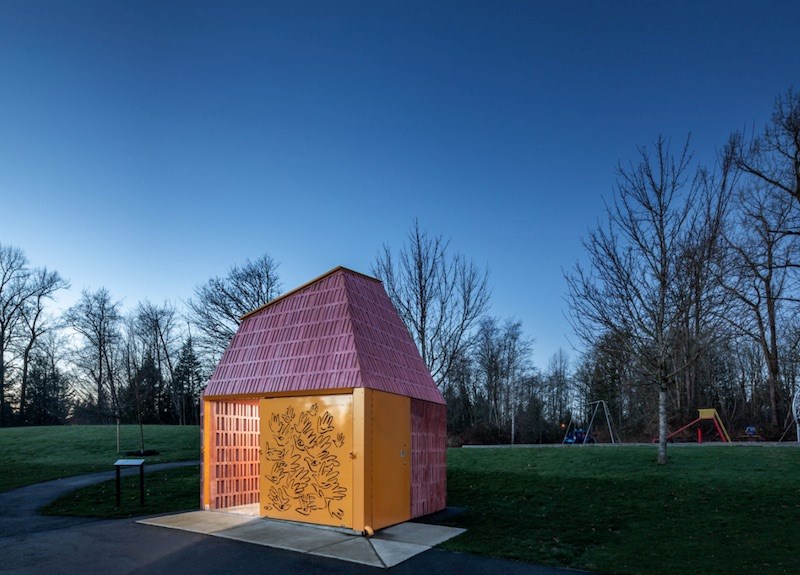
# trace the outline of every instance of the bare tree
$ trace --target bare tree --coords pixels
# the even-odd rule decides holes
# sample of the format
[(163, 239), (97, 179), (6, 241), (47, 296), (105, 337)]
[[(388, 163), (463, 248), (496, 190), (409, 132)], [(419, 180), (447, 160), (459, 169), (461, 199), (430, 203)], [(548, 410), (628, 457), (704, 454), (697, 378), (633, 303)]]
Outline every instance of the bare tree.
[(8, 382), (8, 373), (12, 359), (11, 355), (12, 345), (19, 333), (18, 328), (22, 318), (22, 309), (30, 294), (30, 271), (28, 267), (28, 260), (21, 249), (8, 245), (0, 244), (0, 427), (7, 424), (10, 408), (7, 404), (6, 397)]
[(569, 393), (570, 384), (569, 361), (565, 352), (561, 348), (549, 358), (547, 369), (544, 374), (542, 384), (543, 390), (544, 414), (551, 424), (557, 424), (562, 422), (570, 408)]
[(522, 330), (522, 322), (510, 318), (505, 321), (501, 332), (502, 342), (501, 366), (505, 381), (503, 398), (503, 409), (506, 422), (511, 418), (512, 430), (512, 443), (514, 439), (515, 416), (519, 403), (523, 396), (524, 380), (528, 378), (532, 372), (531, 354), (533, 349), (533, 340), (526, 338)]
[(179, 409), (179, 402), (173, 386), (176, 357), (180, 338), (177, 328), (178, 316), (176, 309), (168, 301), (159, 306), (145, 300), (139, 303), (134, 314), (133, 331), (129, 337), (137, 338), (141, 342), (142, 356), (135, 358), (136, 368), (141, 369), (148, 354), (153, 359), (154, 367), (160, 377), (153, 379), (160, 385), (166, 385), (168, 389), (154, 389), (156, 405), (148, 407), (157, 414), (158, 421), (165, 423), (171, 420), (170, 410), (177, 416)]
[[(769, 422), (774, 428), (779, 425), (781, 365), (786, 363), (783, 354), (792, 350), (793, 345), (785, 330), (781, 334), (781, 326), (787, 325), (799, 302), (797, 271), (800, 267), (800, 253), (797, 240), (800, 235), (800, 95), (791, 88), (775, 99), (772, 117), (760, 134), (748, 137), (740, 131), (730, 137), (726, 150), (741, 174), (742, 188), (740, 195), (740, 225), (736, 232), (727, 236), (736, 265), (726, 285), (742, 311), (734, 315), (736, 327), (760, 347), (766, 365), (769, 412)], [(782, 350), (782, 341), (789, 345), (789, 349)]]
[(215, 363), (227, 348), (238, 327), (242, 316), (266, 304), (277, 296), (281, 287), (277, 271), (278, 263), (267, 254), (254, 261), (246, 260), (242, 266), (234, 265), (224, 278), (213, 277), (204, 284), (195, 288), (193, 297), (188, 303), (190, 321), (196, 326), (200, 333), (196, 340), (199, 349), (206, 353), (210, 363)]
[(67, 287), (68, 283), (56, 272), (49, 272), (44, 268), (29, 269), (29, 262), (23, 251), (15, 246), (0, 244), (0, 426), (6, 425), (12, 412), (6, 396), (10, 381), (9, 372), (12, 367), (21, 373), (20, 410), (23, 422), (26, 399), (28, 366), (31, 352), (37, 338), (43, 331), (42, 323), (45, 300), (50, 299), (57, 290)]
[(732, 135), (729, 145), (734, 154), (736, 164), (739, 169), (764, 185), (790, 195), (800, 204), (800, 95), (791, 88), (785, 94), (776, 98), (771, 119), (759, 136), (747, 139), (740, 131)]
[[(606, 208), (607, 222), (590, 233), (583, 243), (589, 262), (589, 270), (577, 263), (573, 273), (566, 275), (572, 325), (580, 337), (590, 346), (602, 340), (626, 344), (625, 352), (636, 358), (648, 379), (658, 387), (658, 463), (667, 464), (667, 395), (670, 382), (681, 367), (674, 364), (673, 335), (687, 311), (673, 288), (680, 283), (681, 268), (678, 258), (687, 242), (699, 191), (698, 178), (690, 173), (691, 157), (688, 138), (677, 155), (672, 154), (669, 142), (660, 136), (651, 149), (639, 148), (638, 162), (618, 167), (614, 202)], [(603, 333), (617, 333), (625, 336), (603, 340), (599, 338)]]
[(475, 360), (478, 379), (482, 384), (488, 410), (485, 419), (491, 424), (498, 426), (502, 423), (502, 416), (501, 411), (504, 377), (502, 355), (502, 342), (497, 318), (487, 317), (481, 320), (475, 339)]
[(448, 406), (447, 412), (448, 418), (448, 433), (456, 436), (469, 429), (473, 428), (478, 420), (477, 405), (478, 407), (480, 393), (472, 350), (466, 350), (454, 360), (443, 393)]
[(502, 323), (496, 317), (484, 317), (480, 322), (473, 344), (477, 380), (482, 385), (488, 409), (486, 419), (490, 424), (498, 426), (510, 424), (520, 397), (520, 387), (523, 379), (530, 374), (530, 353), (532, 349), (532, 342), (524, 337), (521, 322), (509, 319)]
[(53, 297), (58, 290), (68, 288), (70, 284), (54, 271), (49, 271), (45, 268), (36, 268), (29, 277), (30, 286), (28, 299), (22, 307), (22, 313), (25, 330), (25, 337), (22, 349), (22, 365), (20, 383), (20, 422), (26, 422), (25, 411), (27, 402), (28, 374), (32, 351), (38, 339), (52, 327), (52, 320), (45, 315), (45, 302)]
[(730, 222), (730, 192), (736, 181), (730, 156), (724, 154), (720, 159), (719, 172), (713, 173), (701, 168), (696, 181), (698, 189), (697, 206), (692, 212), (685, 241), (680, 246), (674, 287), (679, 308), (685, 310), (675, 332), (675, 366), (683, 366), (682, 373), (678, 373), (675, 400), (678, 411), (688, 415), (697, 408), (698, 388), (701, 384), (697, 368), (702, 355), (714, 348), (717, 339), (725, 336), (729, 331), (724, 324), (728, 309), (728, 298), (722, 281), (727, 272), (726, 265), (724, 233)]
[(65, 321), (83, 338), (83, 345), (77, 358), (78, 367), (89, 377), (94, 386), (96, 395), (93, 403), (99, 417), (104, 419), (110, 416), (120, 420), (120, 405), (118, 376), (120, 357), (120, 323), (121, 319), (119, 302), (113, 300), (107, 289), (101, 288), (94, 292), (84, 290), (78, 302), (65, 313)]
[(392, 301), (418, 347), (422, 358), (438, 385), (442, 387), (456, 359), (465, 349), (468, 343), (468, 335), (489, 305), (488, 270), (481, 270), (461, 254), (449, 252), (449, 243), (440, 236), (431, 236), (421, 228), (416, 219), (405, 244), (399, 251), (396, 260), (387, 244), (380, 250), (371, 269), (372, 274), (383, 282)]
[(726, 275), (726, 289), (732, 300), (737, 303), (735, 312), (727, 315), (732, 325), (759, 345), (766, 361), (768, 394), (770, 413), (770, 424), (776, 429), (779, 425), (778, 387), (780, 379), (780, 324), (788, 324), (788, 319), (781, 320), (782, 308), (788, 303), (783, 300), (791, 288), (792, 272), (790, 264), (798, 252), (798, 236), (786, 231), (794, 209), (792, 197), (784, 194), (776, 194), (771, 187), (759, 182), (755, 186), (743, 188), (739, 195), (740, 215), (739, 226), (726, 236), (733, 263)]

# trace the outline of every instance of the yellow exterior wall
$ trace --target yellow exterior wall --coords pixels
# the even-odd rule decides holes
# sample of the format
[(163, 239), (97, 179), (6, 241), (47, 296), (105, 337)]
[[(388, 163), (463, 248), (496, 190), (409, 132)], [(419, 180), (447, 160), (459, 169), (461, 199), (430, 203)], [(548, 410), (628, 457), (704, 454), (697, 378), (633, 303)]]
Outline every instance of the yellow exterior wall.
[(260, 442), (261, 456), (260, 513), (265, 517), (352, 528), (354, 503), (353, 450), (353, 395), (329, 395), (262, 399), (260, 403)]
[[(346, 394), (315, 395), (263, 398), (259, 400), (259, 500), (260, 516), (348, 528), (361, 532), (379, 529), (411, 519), (411, 398), (356, 387)], [(204, 401), (202, 505), (206, 510), (214, 506), (210, 484), (214, 467), (213, 401)]]
[(211, 497), (210, 493), (211, 475), (211, 458), (212, 452), (211, 439), (213, 435), (213, 422), (211, 412), (211, 402), (204, 400), (202, 403), (203, 409), (202, 446), (202, 488), (201, 503), (203, 509), (208, 510), (211, 508)]
[(353, 393), (353, 400), (354, 414), (353, 418), (354, 430), (353, 453), (353, 484), (355, 497), (353, 507), (353, 529), (362, 532), (373, 525), (371, 485), (370, 477), (372, 472), (371, 457), (371, 435), (368, 431), (370, 422), (372, 418), (372, 390), (365, 388), (354, 388)]

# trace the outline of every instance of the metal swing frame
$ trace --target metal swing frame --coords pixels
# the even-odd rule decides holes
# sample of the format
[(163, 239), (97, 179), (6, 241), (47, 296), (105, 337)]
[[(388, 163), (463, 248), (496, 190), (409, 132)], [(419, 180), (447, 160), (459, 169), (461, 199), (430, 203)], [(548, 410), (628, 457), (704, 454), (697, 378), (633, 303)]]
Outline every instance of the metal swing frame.
[[(619, 436), (615, 438), (609, 409), (604, 399), (587, 403), (587, 407), (594, 406), (587, 430), (583, 440), (580, 444), (586, 444), (591, 435), (591, 434), (596, 417), (601, 406), (602, 406), (606, 420), (610, 438), (612, 444), (619, 443)], [(566, 439), (575, 423), (574, 419), (571, 415), (570, 423), (567, 427), (563, 440), (562, 438), (562, 444), (566, 442)]]

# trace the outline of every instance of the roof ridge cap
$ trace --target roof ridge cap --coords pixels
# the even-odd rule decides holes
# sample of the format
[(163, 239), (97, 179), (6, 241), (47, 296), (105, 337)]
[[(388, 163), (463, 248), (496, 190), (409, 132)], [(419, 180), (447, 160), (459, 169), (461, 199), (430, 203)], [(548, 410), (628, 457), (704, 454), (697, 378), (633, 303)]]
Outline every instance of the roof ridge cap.
[(362, 273), (340, 265), (333, 268), (317, 277), (298, 286), (274, 298), (268, 302), (253, 310), (246, 313), (239, 318), (240, 322), (260, 312), (278, 302), (288, 298), (293, 295), (313, 285), (338, 272), (344, 272), (360, 276), (365, 278), (382, 284), (381, 280), (372, 276)]

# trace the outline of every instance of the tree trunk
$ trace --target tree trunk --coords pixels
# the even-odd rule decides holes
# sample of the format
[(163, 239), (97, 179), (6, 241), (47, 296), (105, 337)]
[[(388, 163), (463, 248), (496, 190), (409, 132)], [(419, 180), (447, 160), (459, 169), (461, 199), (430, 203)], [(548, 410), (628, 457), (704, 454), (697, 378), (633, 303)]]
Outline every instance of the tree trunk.
[(100, 419), (101, 417), (104, 424), (105, 420), (103, 416), (104, 409), (103, 392), (103, 363), (102, 348), (98, 350), (98, 373), (96, 381), (97, 389), (97, 409)]
[(773, 427), (778, 428), (779, 424), (777, 394), (777, 388), (779, 383), (780, 373), (780, 367), (778, 355), (777, 328), (776, 313), (774, 300), (770, 299), (768, 303), (769, 337), (770, 336), (769, 349), (767, 358), (768, 362), (769, 380), (769, 398), (771, 415), (770, 420)]
[(135, 395), (137, 410), (137, 416), (140, 433), (140, 454), (144, 454), (145, 449), (143, 428), (142, 417), (142, 411), (140, 395), (140, 382), (136, 381), (135, 384)]
[(4, 427), (5, 397), (5, 370), (4, 355), (3, 350), (0, 349), (0, 427)]
[(27, 346), (23, 354), (23, 362), (20, 386), (19, 422), (22, 426), (26, 424), (26, 406), (27, 398), (28, 376), (30, 357), (32, 342), (31, 345)]
[(659, 397), (658, 420), (659, 434), (658, 457), (658, 463), (663, 465), (667, 463), (667, 437), (668, 433), (667, 420), (667, 386), (662, 382), (659, 388)]

